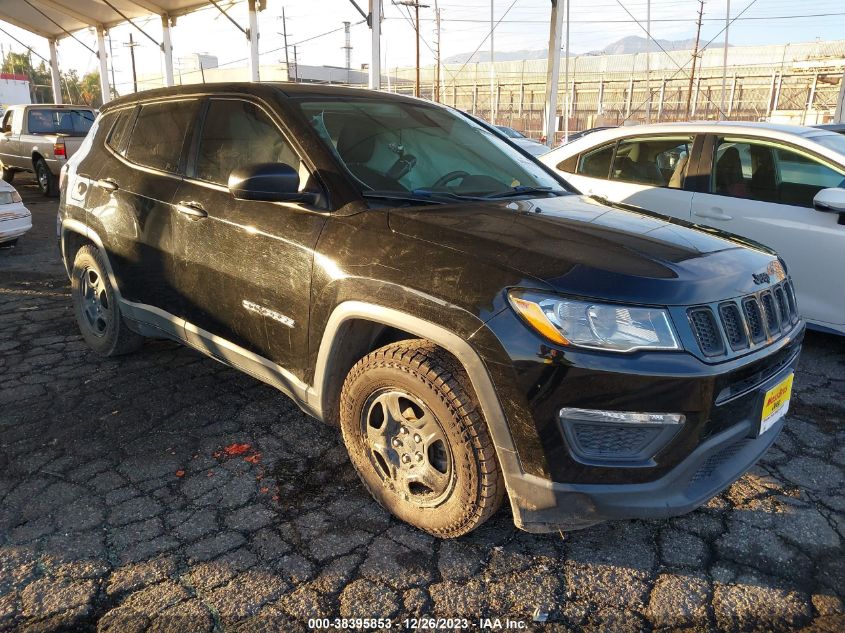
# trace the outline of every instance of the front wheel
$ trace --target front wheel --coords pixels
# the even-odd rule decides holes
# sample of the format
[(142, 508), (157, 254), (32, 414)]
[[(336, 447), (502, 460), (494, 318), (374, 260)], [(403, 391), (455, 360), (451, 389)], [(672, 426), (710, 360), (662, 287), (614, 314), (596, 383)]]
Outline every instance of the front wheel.
[(341, 396), (340, 424), (350, 458), (363, 483), (378, 502), (400, 519), (441, 538), (454, 538), (470, 532), (492, 516), (503, 502), (504, 486), (494, 447), (466, 374), (454, 359), (428, 340), (409, 340), (382, 347), (360, 360), (346, 377)]
[(58, 194), (58, 185), (57, 180), (50, 170), (46, 162), (43, 158), (37, 158), (35, 165), (35, 173), (39, 189), (43, 195), (50, 197), (56, 197)]
[(123, 320), (114, 290), (109, 280), (102, 256), (96, 247), (86, 244), (76, 254), (72, 270), (71, 291), (76, 320), (84, 339), (94, 351), (103, 356), (116, 356), (137, 350), (143, 342), (143, 337), (129, 329)]

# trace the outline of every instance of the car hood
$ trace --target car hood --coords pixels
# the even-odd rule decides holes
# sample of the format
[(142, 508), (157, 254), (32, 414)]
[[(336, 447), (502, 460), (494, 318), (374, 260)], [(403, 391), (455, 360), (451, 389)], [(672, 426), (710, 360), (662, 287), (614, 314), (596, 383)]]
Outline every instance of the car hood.
[(776, 256), (769, 250), (726, 233), (659, 215), (610, 207), (583, 196), (568, 195), (545, 199), (459, 203), (446, 205), (395, 209), (390, 212), (390, 227), (397, 233), (466, 253), (469, 267), (474, 258), (509, 269), (537, 282), (537, 287), (582, 297), (658, 305), (687, 305), (716, 301), (760, 290), (751, 274), (779, 269)]

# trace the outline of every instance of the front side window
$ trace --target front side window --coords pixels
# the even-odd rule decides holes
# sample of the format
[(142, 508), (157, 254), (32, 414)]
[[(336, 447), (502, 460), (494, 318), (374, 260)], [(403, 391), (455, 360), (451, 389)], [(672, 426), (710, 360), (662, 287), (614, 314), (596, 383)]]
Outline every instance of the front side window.
[(62, 108), (60, 109), (38, 108), (28, 110), (27, 121), (28, 132), (32, 134), (44, 134), (48, 135), (59, 134), (70, 136), (85, 136), (90, 129), (96, 116), (94, 112), (90, 110)]
[(258, 163), (285, 163), (300, 171), (300, 160), (269, 116), (255, 104), (239, 100), (214, 99), (210, 102), (203, 126), (196, 163), (196, 178), (225, 186), (231, 171), (236, 167)]
[(12, 125), (14, 114), (14, 110), (9, 110), (5, 115), (3, 119), (2, 128), (2, 132), (8, 133), (12, 131)]
[(126, 154), (128, 159), (144, 166), (173, 173), (178, 173), (181, 158), (188, 132), (197, 112), (198, 100), (180, 100), (149, 104), (142, 106), (131, 134)]
[(814, 157), (796, 150), (767, 142), (725, 138), (718, 138), (711, 179), (711, 193), (765, 202), (807, 207), (812, 207), (813, 198), (821, 189), (833, 187), (845, 187), (845, 171), (826, 164)]
[[(580, 156), (577, 168), (577, 173), (584, 176), (594, 178), (607, 179), (609, 175), (610, 167), (615, 147), (615, 142), (586, 152)], [(558, 168), (562, 168), (559, 164)]]
[(683, 187), (692, 141), (691, 137), (640, 137), (620, 141), (616, 151), (611, 172), (611, 179), (620, 181), (653, 186), (679, 189)]
[(518, 194), (526, 188), (562, 189), (561, 184), (540, 165), (511, 146), (489, 130), (465, 117), (438, 106), (378, 99), (355, 99), (342, 101), (299, 101), (300, 109), (329, 150), (354, 178), (363, 194), (373, 190), (424, 195), (442, 194), (447, 195), (484, 196)]

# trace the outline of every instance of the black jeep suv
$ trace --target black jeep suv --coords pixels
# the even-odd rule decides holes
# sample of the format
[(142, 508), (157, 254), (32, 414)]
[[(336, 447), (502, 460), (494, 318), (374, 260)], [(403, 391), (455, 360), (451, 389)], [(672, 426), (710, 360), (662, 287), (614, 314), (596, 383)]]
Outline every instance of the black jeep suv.
[(662, 517), (687, 512), (709, 499), (746, 471), (774, 440), (782, 426), (804, 330), (784, 263), (765, 248), (658, 216), (604, 205), (571, 191), (566, 183), (494, 131), (449, 108), (410, 98), (361, 90), (292, 84), (220, 84), (156, 90), (118, 99), (104, 106), (90, 134), (62, 175), (59, 233), (78, 323), (87, 342), (103, 356), (134, 351), (146, 336), (175, 339), (280, 389), (310, 415), (340, 426), (354, 467), (373, 496), (396, 516), (442, 538), (465, 534), (489, 518), (508, 496), (516, 525), (530, 531), (585, 527), (603, 519)]

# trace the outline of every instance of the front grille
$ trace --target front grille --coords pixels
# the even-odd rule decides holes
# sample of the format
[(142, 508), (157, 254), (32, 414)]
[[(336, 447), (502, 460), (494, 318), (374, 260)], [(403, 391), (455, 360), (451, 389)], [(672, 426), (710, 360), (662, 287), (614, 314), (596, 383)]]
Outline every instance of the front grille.
[(724, 347), (720, 333), (715, 318), (711, 309), (706, 307), (689, 310), (689, 315), (693, 330), (703, 353), (708, 356), (718, 355), (724, 352)]
[(661, 433), (662, 427), (657, 425), (649, 426), (631, 426), (598, 424), (576, 423), (573, 427), (575, 437), (583, 453), (591, 457), (631, 458), (639, 453)]
[(749, 297), (743, 301), (743, 308), (745, 315), (750, 337), (754, 343), (758, 343), (762, 341), (766, 338), (766, 333), (762, 317), (759, 301), (754, 297)]
[(702, 353), (708, 357), (720, 356), (728, 353), (728, 347), (735, 353), (755, 346), (772, 342), (788, 331), (799, 320), (793, 287), (790, 280), (786, 280), (769, 289), (734, 300), (722, 302), (717, 305), (696, 306), (689, 308), (687, 312), (691, 328)]
[(722, 303), (719, 308), (722, 322), (728, 342), (732, 349), (736, 351), (748, 347), (748, 342), (742, 318), (738, 306), (734, 303)]
[(771, 292), (766, 291), (761, 294), (760, 300), (763, 308), (763, 311), (767, 328), (770, 334), (778, 333), (779, 329), (779, 321), (774, 302)]
[(690, 487), (703, 481), (709, 480), (720, 466), (726, 463), (739, 453), (742, 449), (746, 447), (750, 440), (744, 439), (735, 442), (710, 455), (702, 464), (693, 476), (689, 483)]

